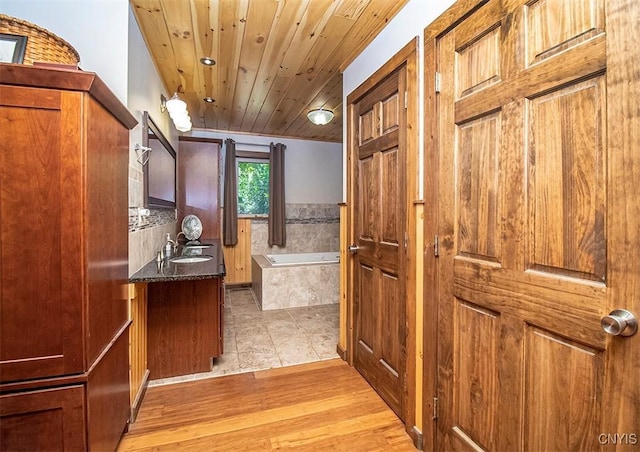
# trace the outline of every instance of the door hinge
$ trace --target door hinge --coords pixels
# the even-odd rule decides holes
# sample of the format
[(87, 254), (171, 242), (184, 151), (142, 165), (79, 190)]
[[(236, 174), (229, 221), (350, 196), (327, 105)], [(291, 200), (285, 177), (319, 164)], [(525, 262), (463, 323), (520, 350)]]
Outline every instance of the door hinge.
[(439, 236), (435, 234), (434, 239), (433, 245), (434, 251), (434, 255), (435, 257), (439, 257)]
[(407, 109), (408, 107), (408, 93), (406, 90), (404, 93), (404, 108)]
[(439, 72), (435, 72), (435, 91), (436, 93), (440, 93), (441, 91), (441, 76)]
[(432, 419), (437, 419), (438, 417), (438, 410), (437, 412), (438, 406), (438, 399), (439, 398), (435, 397), (433, 399), (433, 415)]
[(408, 244), (408, 234), (405, 230), (404, 235), (404, 246), (405, 250), (407, 250)]

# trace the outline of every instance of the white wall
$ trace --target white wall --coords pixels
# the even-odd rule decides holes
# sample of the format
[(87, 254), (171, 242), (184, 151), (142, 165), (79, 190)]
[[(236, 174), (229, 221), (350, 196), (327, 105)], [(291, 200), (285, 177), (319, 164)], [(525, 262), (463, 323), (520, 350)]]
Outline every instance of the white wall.
[(127, 105), (128, 28), (129, 4), (128, 0), (0, 0), (0, 12), (32, 23), (48, 30), (70, 43), (80, 55), (80, 66), (84, 71), (96, 72), (122, 102)]
[[(455, 0), (410, 0), (374, 40), (345, 70), (343, 74), (343, 117), (347, 118), (347, 96), (371, 76), (378, 69), (383, 65), (396, 53), (417, 36), (419, 37), (419, 61), (418, 72), (420, 79), (419, 85), (420, 117), (423, 117), (423, 57), (422, 53), (424, 28), (453, 4)], [(419, 196), (422, 197), (423, 181), (422, 169), (423, 149), (423, 122), (419, 120)], [(343, 165), (346, 169), (347, 143), (347, 125), (345, 122), (343, 131), (344, 155)], [(346, 170), (343, 182), (344, 201), (346, 199)]]
[(264, 146), (272, 142), (286, 144), (285, 159), (285, 198), (287, 203), (303, 203), (336, 204), (342, 201), (342, 143), (337, 143), (274, 137), (263, 137), (254, 135), (230, 133), (198, 129), (191, 132), (191, 136), (223, 139), (230, 138), (239, 143), (255, 144), (254, 146), (241, 144), (236, 145), (237, 150), (263, 151), (268, 152), (268, 147)]
[(138, 120), (138, 125), (130, 132), (130, 169), (129, 192), (129, 207), (138, 207), (143, 206), (142, 166), (136, 160), (134, 149), (136, 144), (142, 144), (143, 133), (142, 124), (143, 111), (147, 111), (177, 152), (178, 148), (178, 133), (170, 120), (169, 115), (160, 111), (160, 94), (167, 96), (165, 88), (151, 57), (131, 9), (129, 15), (129, 37), (127, 106), (129, 110)]

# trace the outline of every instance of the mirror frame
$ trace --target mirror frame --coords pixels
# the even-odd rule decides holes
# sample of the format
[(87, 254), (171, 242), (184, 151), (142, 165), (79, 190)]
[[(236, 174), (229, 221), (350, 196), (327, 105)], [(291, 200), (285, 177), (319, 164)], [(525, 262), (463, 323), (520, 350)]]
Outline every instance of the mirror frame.
[(174, 149), (170, 143), (153, 120), (147, 111), (144, 110), (142, 126), (143, 128), (142, 145), (149, 148), (150, 130), (160, 142), (168, 153), (170, 154), (174, 161), (174, 202), (153, 197), (149, 195), (149, 162), (143, 166), (144, 203), (146, 208), (167, 208), (175, 209), (177, 205), (177, 155)]

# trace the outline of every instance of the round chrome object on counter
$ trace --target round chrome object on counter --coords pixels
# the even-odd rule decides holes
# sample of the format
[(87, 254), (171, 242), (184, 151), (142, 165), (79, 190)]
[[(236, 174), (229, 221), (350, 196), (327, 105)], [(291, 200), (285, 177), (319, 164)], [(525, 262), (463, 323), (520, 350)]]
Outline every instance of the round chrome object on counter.
[(187, 240), (196, 240), (201, 236), (203, 227), (201, 222), (199, 218), (195, 215), (188, 215), (183, 218), (182, 224), (182, 230)]

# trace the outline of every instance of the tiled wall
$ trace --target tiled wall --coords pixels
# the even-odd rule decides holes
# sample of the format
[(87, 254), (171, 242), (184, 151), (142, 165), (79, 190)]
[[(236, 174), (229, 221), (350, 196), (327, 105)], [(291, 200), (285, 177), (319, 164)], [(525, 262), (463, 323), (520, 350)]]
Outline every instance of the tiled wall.
[(170, 232), (173, 239), (177, 232), (176, 209), (149, 209), (151, 215), (139, 217), (139, 207), (131, 207), (144, 205), (143, 173), (141, 165), (135, 161), (135, 155), (131, 155), (129, 167), (129, 266), (129, 277), (154, 258), (165, 242), (166, 234)]
[(154, 258), (165, 242), (166, 234), (170, 232), (173, 239), (177, 233), (176, 209), (150, 209), (150, 215), (141, 217), (138, 214), (138, 208), (129, 208), (129, 275), (133, 274)]
[(266, 218), (253, 220), (251, 230), (251, 254), (263, 254), (315, 252), (338, 251), (340, 243), (339, 230), (339, 206), (335, 204), (286, 204), (286, 247), (268, 247), (268, 226)]

